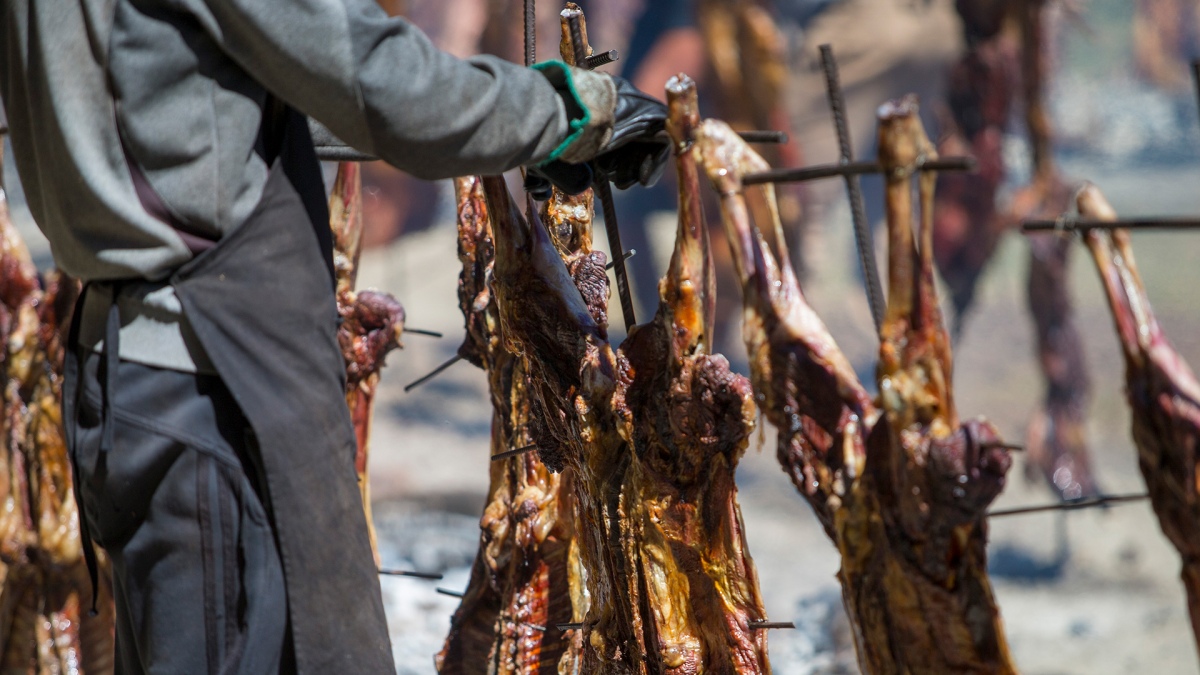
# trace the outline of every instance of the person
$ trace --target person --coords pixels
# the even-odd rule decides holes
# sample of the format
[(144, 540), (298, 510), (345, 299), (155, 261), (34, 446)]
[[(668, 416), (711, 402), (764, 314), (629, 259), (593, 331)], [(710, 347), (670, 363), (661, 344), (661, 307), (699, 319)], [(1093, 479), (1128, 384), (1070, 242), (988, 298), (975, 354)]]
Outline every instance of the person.
[(354, 436), (343, 396), (344, 365), (337, 345), (329, 218), (307, 115), (354, 148), (427, 180), (474, 173), (495, 174), (524, 165), (543, 178), (580, 190), (591, 176), (584, 162), (595, 159), (622, 184), (650, 178), (664, 154), (654, 141), (666, 115), (662, 104), (607, 76), (548, 63), (531, 70), (488, 57), (461, 60), (437, 50), (408, 21), (388, 17), (372, 0), (56, 0), (5, 0), (0, 11), (0, 84), (15, 156), (31, 212), (48, 238), (58, 267), (86, 284), (73, 321), (65, 373), (63, 416), (73, 466), (85, 553), (92, 554), (91, 537), (111, 558), (116, 609), (117, 673), (395, 673), (381, 599), (353, 467)]

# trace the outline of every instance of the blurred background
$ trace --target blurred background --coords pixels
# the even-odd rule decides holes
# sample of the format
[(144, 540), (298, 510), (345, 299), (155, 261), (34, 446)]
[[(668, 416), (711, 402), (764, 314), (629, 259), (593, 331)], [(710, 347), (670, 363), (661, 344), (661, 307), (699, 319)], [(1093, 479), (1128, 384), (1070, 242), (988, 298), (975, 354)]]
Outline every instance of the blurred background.
[[(1076, 492), (1131, 493), (1144, 491), (1130, 434), (1117, 341), (1094, 267), (1080, 244), (1052, 242), (1056, 257), (1048, 264), (1013, 227), (1023, 217), (1063, 211), (1054, 184), (1098, 183), (1121, 215), (1200, 216), (1200, 121), (1189, 63), (1200, 54), (1200, 4), (1194, 0), (1066, 0), (1047, 4), (1037, 42), (1050, 123), (1054, 178), (1032, 160), (1021, 57), (1028, 52), (1002, 0), (792, 0), (752, 3), (677, 0), (595, 0), (583, 4), (593, 47), (620, 50), (621, 60), (607, 67), (654, 94), (678, 71), (697, 78), (706, 112), (749, 127), (788, 130), (791, 143), (762, 150), (779, 167), (837, 161), (837, 149), (815, 47), (829, 42), (838, 56), (857, 156), (873, 158), (874, 111), (885, 99), (918, 93), (929, 132), (947, 154), (973, 154), (983, 169), (976, 178), (944, 178), (939, 204), (938, 259), (943, 266), (945, 313), (954, 318), (957, 402), (964, 415), (985, 415), (1012, 441), (1027, 444), (996, 507), (1053, 503)], [(444, 340), (410, 336), (383, 373), (373, 429), (371, 479), (384, 566), (446, 573), (444, 582), (383, 579), (394, 648), (401, 673), (429, 673), (458, 601), (434, 589), (463, 590), (478, 543), (478, 520), (487, 490), (490, 418), (484, 374), (463, 362), (408, 395), (402, 388), (455, 354), (463, 324), (455, 296), (458, 271), (451, 186), (417, 181), (377, 163), (366, 169), (366, 251), (358, 285), (392, 291), (405, 305), (411, 326), (446, 333)], [(1148, 502), (1101, 509), (995, 519), (991, 524), (991, 573), (1017, 665), (1026, 673), (1196, 673), (1198, 668), (1175, 551), (1162, 536)], [(772, 621), (795, 621), (798, 629), (773, 631), (769, 639), (774, 671), (786, 675), (857, 672), (837, 581), (838, 555), (774, 459), (774, 430), (765, 422), (737, 472), (744, 522)], [(804, 270), (804, 290), (866, 382), (872, 379), (876, 346), (843, 185), (836, 180), (781, 191), (795, 258)], [(1142, 234), (1133, 238), (1148, 290), (1165, 330), (1184, 358), (1200, 368), (1200, 234)], [(520, 5), (509, 0), (396, 0), (381, 3), (392, 13), (405, 13), (452, 53), (520, 57)], [(667, 175), (659, 189), (617, 194), (624, 245), (638, 250), (630, 272), (642, 318), (651, 313), (675, 227), (673, 180)], [(1038, 340), (1068, 318), (1031, 313), (1030, 266), (1049, 265), (1072, 307), (1067, 347)], [(718, 344), (736, 368), (745, 370), (735, 287), (724, 285)], [(557, 57), (559, 5), (541, 0), (538, 17), (539, 60)], [(50, 255), (23, 206), (18, 177), (11, 193), (15, 218), (43, 266)], [(731, 55), (720, 34), (734, 17), (721, 9), (751, 5), (751, 15), (737, 15), (741, 52)], [(1052, 400), (1056, 358), (1071, 364), (1066, 402)], [(868, 215), (875, 221), (883, 215), (880, 185), (865, 181)], [(1078, 427), (1068, 440), (1048, 430)], [(598, 227), (598, 249), (609, 250)], [(729, 256), (718, 236), (717, 256)]]

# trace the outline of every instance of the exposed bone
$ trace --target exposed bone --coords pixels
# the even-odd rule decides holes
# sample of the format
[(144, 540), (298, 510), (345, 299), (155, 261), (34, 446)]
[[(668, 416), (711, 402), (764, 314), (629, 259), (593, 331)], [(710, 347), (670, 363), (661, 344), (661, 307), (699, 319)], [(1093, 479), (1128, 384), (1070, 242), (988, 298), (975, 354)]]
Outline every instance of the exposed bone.
[[(1181, 576), (1187, 593), (1188, 608), (1196, 641), (1200, 648), (1200, 489), (1197, 471), (1200, 448), (1200, 383), (1189, 366), (1173, 348), (1156, 319), (1135, 261), (1128, 232), (1118, 229), (1107, 234), (1093, 229), (1083, 235), (1099, 271), (1112, 312), (1126, 365), (1125, 380), (1126, 396), (1132, 410), (1132, 433), (1138, 452), (1138, 461), (1163, 532), (1180, 553), (1183, 561)], [(1111, 221), (1116, 220), (1116, 213), (1096, 187), (1088, 184), (1078, 194), (1077, 203), (1081, 216)]]
[(743, 282), (746, 341), (756, 395), (766, 415), (779, 431), (779, 459), (843, 556), (840, 579), (862, 669), (868, 673), (1014, 672), (986, 572), (986, 507), (1001, 490), (1010, 460), (994, 429), (984, 420), (958, 421), (952, 398), (949, 348), (934, 289), (929, 226), (933, 176), (921, 184), (922, 230), (919, 248), (913, 233), (910, 174), (914, 160), (933, 151), (917, 120), (915, 100), (887, 104), (880, 112), (880, 160), (889, 167), (889, 268), (891, 303), (881, 335), (878, 403), (871, 401), (822, 322), (806, 301), (782, 249), (778, 217), (760, 205), (773, 200), (768, 188), (740, 186), (739, 175), (760, 170), (762, 163), (726, 125), (712, 121), (702, 124), (696, 151), (721, 195), (724, 221)]

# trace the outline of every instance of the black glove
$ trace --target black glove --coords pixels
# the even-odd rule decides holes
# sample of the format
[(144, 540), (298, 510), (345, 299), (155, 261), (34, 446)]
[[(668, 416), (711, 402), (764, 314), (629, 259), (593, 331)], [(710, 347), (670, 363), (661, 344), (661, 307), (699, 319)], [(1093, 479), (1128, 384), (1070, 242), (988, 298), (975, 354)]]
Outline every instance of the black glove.
[(626, 189), (637, 183), (647, 187), (656, 184), (664, 171), (670, 152), (670, 141), (665, 129), (668, 110), (665, 104), (637, 89), (625, 78), (613, 77), (618, 93), (612, 137), (599, 153), (593, 162), (598, 173), (604, 174), (620, 189)]
[(552, 187), (556, 187), (567, 195), (578, 195), (592, 186), (594, 174), (589, 164), (569, 164), (559, 159), (537, 167), (528, 167), (523, 188), (537, 200), (546, 202), (552, 195)]
[[(667, 108), (662, 102), (638, 90), (624, 78), (611, 77), (611, 86), (596, 78), (610, 78), (600, 73), (583, 72), (557, 67), (542, 70), (564, 97), (569, 109), (583, 107), (592, 110), (591, 118), (598, 120), (612, 119), (611, 135), (598, 129), (593, 134), (605, 133), (608, 137), (596, 152), (588, 150), (586, 144), (569, 146), (567, 156), (574, 156), (576, 161), (587, 159), (586, 163), (572, 163), (559, 159), (528, 169), (525, 188), (538, 200), (549, 199), (552, 185), (571, 195), (578, 194), (591, 186), (594, 176), (610, 179), (620, 190), (636, 184), (651, 186), (661, 177), (670, 153), (670, 142), (665, 130)], [(611, 114), (599, 106), (612, 105), (614, 87), (617, 100)], [(568, 87), (565, 80), (570, 76), (576, 77), (576, 87)], [(595, 143), (601, 140), (594, 135)]]

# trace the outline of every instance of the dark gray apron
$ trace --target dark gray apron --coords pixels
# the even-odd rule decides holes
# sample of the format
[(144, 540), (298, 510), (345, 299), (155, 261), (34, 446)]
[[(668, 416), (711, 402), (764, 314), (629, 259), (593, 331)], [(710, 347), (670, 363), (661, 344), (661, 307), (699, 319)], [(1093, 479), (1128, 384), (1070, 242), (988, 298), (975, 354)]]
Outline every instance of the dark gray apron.
[(278, 131), (276, 140), (267, 136), (268, 157), (276, 157), (261, 202), (247, 222), (178, 270), (170, 279), (186, 316), (213, 364), (253, 428), (261, 454), (268, 500), (284, 570), (295, 664), (299, 673), (395, 673), (379, 585), (354, 468), (355, 438), (345, 398), (345, 366), (336, 339), (337, 316), (332, 261), (332, 239), (319, 166), (303, 116), (285, 108), (265, 125)]

